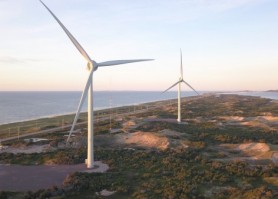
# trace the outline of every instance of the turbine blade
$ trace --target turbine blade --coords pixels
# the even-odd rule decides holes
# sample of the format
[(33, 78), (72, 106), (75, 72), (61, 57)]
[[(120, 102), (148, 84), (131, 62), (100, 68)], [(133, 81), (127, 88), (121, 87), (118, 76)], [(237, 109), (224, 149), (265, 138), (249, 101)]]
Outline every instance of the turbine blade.
[(183, 82), (188, 86), (194, 91), (198, 94), (196, 95), (200, 95), (191, 85), (186, 82), (187, 81), (182, 80), (182, 82)]
[(183, 78), (183, 69), (182, 56), (182, 50), (180, 48), (180, 57), (181, 61), (180, 66), (181, 67), (180, 70), (181, 74), (181, 78)]
[(50, 13), (59, 24), (67, 35), (72, 42), (78, 50), (88, 62), (91, 62), (91, 59), (90, 58), (86, 52), (78, 42), (73, 36), (61, 22), (48, 7), (44, 4), (42, 0), (39, 1), (43, 4), (43, 5)]
[(79, 117), (82, 106), (87, 95), (87, 94), (89, 87), (92, 83), (92, 78), (93, 70), (91, 70), (90, 74), (87, 81), (81, 97), (78, 107), (73, 123), (68, 137), (67, 139), (67, 143), (68, 142), (73, 131)]
[(182, 81), (179, 81), (175, 83), (167, 89), (161, 93), (161, 94), (166, 92), (175, 86)]
[(118, 65), (131, 63), (138, 62), (147, 61), (151, 61), (155, 59), (137, 59), (135, 60), (117, 60), (109, 61), (98, 63), (98, 66), (105, 66)]

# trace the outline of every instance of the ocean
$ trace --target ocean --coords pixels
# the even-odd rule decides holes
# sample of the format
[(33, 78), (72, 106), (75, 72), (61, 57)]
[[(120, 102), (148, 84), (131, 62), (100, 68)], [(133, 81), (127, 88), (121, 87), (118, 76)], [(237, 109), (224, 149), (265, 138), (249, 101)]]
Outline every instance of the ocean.
[[(69, 92), (0, 92), (0, 124), (4, 124), (9, 123), (34, 119), (54, 116), (72, 113), (75, 113), (77, 109), (82, 92), (74, 92)], [(164, 93), (152, 91), (149, 92), (145, 91), (94, 91), (94, 109), (97, 110), (106, 108), (140, 104), (141, 103), (157, 101), (177, 98), (177, 91), (173, 91)], [(189, 91), (187, 92), (182, 92), (182, 96), (196, 96), (194, 92)], [(85, 100), (82, 111), (86, 111), (87, 107), (87, 103)]]
[(278, 98), (278, 92), (266, 92), (252, 91), (248, 91), (246, 92), (234, 92), (233, 94), (243, 95), (250, 96), (260, 96), (258, 97), (273, 99), (277, 100)]
[[(0, 124), (3, 124), (15, 122), (54, 116), (66, 114), (75, 113), (77, 109), (79, 102), (82, 93), (78, 91), (74, 92), (62, 92), (0, 92)], [(94, 91), (94, 109), (98, 110), (112, 107), (116, 107), (128, 105), (136, 105), (142, 103), (164, 100), (177, 98), (177, 91), (172, 91), (162, 94), (158, 91)], [(278, 99), (278, 92), (232, 92), (226, 94), (233, 94), (257, 96), (274, 99)], [(195, 96), (196, 94), (190, 91), (182, 92), (182, 97), (191, 96)], [(87, 103), (85, 100), (82, 111), (86, 111), (87, 107)]]

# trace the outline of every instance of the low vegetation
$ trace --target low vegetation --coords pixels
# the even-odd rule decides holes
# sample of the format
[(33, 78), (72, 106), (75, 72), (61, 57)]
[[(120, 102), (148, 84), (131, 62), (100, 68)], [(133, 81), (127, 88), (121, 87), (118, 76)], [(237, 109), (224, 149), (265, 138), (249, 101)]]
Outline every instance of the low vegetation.
[[(245, 125), (239, 122), (235, 123), (223, 119), (224, 116), (235, 116), (252, 119), (259, 116), (265, 116), (278, 117), (278, 103), (272, 100), (253, 97), (230, 95), (220, 95), (219, 97), (209, 96), (198, 98), (189, 98), (183, 107), (183, 116), (185, 123), (178, 125), (177, 123), (146, 119), (153, 117), (165, 119), (175, 119), (176, 110), (175, 105), (168, 106), (161, 109), (152, 110), (146, 113), (137, 114), (135, 119), (131, 116), (127, 116), (121, 122), (112, 120), (112, 128), (123, 128), (122, 123), (133, 119), (138, 125), (133, 129), (128, 129), (129, 132), (151, 132), (162, 135), (165, 129), (176, 132), (181, 136), (170, 138), (185, 141), (188, 147), (175, 147), (171, 146), (163, 150), (151, 148), (126, 148), (96, 147), (95, 158), (109, 165), (109, 170), (105, 173), (74, 173), (68, 176), (61, 187), (53, 187), (48, 189), (22, 193), (0, 192), (0, 198), (58, 198), (105, 198), (99, 194), (104, 189), (116, 192), (106, 198), (194, 198), (198, 199), (207, 198), (220, 199), (224, 198), (253, 199), (269, 199), (278, 197), (278, 164), (269, 160), (265, 165), (258, 161), (245, 161), (238, 158), (228, 160), (227, 156), (237, 157), (247, 155), (240, 151), (226, 150), (220, 147), (224, 144), (263, 143), (273, 148), (277, 147), (278, 127), (269, 124), (269, 128), (257, 126)], [(74, 164), (84, 162), (86, 155), (86, 147), (68, 148), (38, 154), (20, 154), (2, 153), (0, 157), (0, 163), (21, 164)], [(110, 122), (106, 120), (99, 123), (96, 127), (96, 136), (114, 136), (109, 134)], [(52, 138), (63, 139), (59, 135), (51, 134)], [(85, 137), (86, 128), (84, 125), (81, 129)]]

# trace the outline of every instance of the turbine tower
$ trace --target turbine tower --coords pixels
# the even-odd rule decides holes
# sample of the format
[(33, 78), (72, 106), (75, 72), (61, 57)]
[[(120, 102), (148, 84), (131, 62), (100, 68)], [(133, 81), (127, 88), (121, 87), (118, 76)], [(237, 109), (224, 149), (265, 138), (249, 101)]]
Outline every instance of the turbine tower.
[(178, 115), (177, 122), (180, 123), (181, 121), (181, 84), (184, 83), (188, 86), (195, 92), (196, 92), (198, 96), (200, 94), (189, 84), (184, 80), (183, 75), (183, 71), (182, 56), (182, 52), (180, 48), (180, 55), (181, 59), (180, 66), (180, 75), (179, 80), (167, 89), (161, 93), (165, 93), (166, 92), (175, 86), (178, 85)]
[(68, 142), (76, 124), (83, 104), (86, 97), (88, 94), (88, 139), (87, 158), (86, 162), (87, 166), (87, 168), (94, 168), (93, 137), (94, 124), (93, 115), (94, 117), (93, 110), (93, 74), (98, 68), (99, 67), (116, 65), (132, 63), (134, 62), (149, 61), (154, 60), (152, 59), (147, 59), (125, 60), (117, 60), (109, 61), (98, 63), (90, 58), (88, 54), (87, 53), (73, 36), (53, 13), (43, 2), (42, 0), (39, 1), (43, 4), (43, 5), (50, 13), (58, 23), (78, 50), (85, 59), (87, 62), (87, 68), (89, 71), (89, 75), (84, 89), (81, 97), (75, 117), (68, 137), (67, 142)]

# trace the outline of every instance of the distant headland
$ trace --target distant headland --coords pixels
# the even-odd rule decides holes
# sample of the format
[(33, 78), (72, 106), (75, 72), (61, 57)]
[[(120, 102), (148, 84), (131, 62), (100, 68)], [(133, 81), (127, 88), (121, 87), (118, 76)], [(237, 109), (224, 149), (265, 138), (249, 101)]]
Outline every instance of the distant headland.
[(278, 92), (278, 89), (274, 90), (268, 90), (264, 92)]

